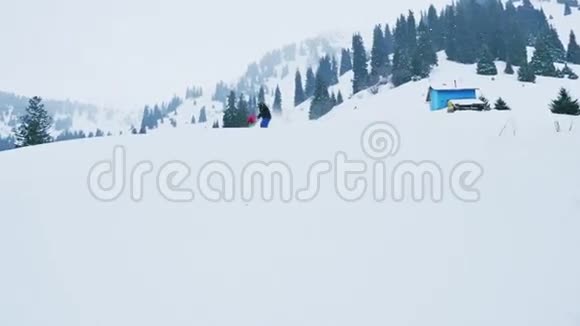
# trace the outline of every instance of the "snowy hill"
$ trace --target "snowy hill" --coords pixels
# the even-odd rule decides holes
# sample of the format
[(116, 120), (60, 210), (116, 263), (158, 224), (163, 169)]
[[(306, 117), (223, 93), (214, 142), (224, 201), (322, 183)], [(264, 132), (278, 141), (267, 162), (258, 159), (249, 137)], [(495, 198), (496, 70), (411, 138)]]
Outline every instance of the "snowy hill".
[[(209, 97), (187, 100), (155, 130), (145, 135), (114, 137), (49, 144), (0, 153), (0, 262), (0, 325), (108, 325), (296, 325), (573, 326), (580, 324), (580, 262), (578, 258), (580, 223), (580, 120), (551, 114), (547, 107), (562, 86), (579, 98), (580, 81), (539, 77), (535, 84), (517, 82), (517, 77), (501, 73), (493, 78), (475, 75), (475, 66), (450, 62), (439, 52), (439, 64), (429, 78), (394, 88), (386, 84), (374, 94), (364, 91), (352, 97), (352, 73), (345, 74), (332, 90), (345, 93), (345, 102), (318, 121), (308, 121), (309, 101), (296, 108), (288, 107), (293, 93), (293, 72), (310, 64), (306, 55), (274, 65), (277, 75), (263, 78), (270, 89), (280, 84), (284, 98), (283, 117), (274, 120), (271, 129), (211, 129), (223, 112), (223, 106)], [(425, 100), (430, 85), (453, 84), (474, 87), (492, 102), (501, 96), (513, 108), (508, 112), (431, 112)], [(541, 2), (564, 38), (571, 27), (580, 32), (580, 12), (563, 18), (561, 4)], [(192, 125), (192, 116), (198, 122), (203, 107), (208, 122)], [(279, 176), (279, 184), (268, 184), (268, 177)], [(263, 173), (264, 181), (252, 174)], [(497, 61), (499, 72), (505, 64)]]
[[(572, 91), (576, 96), (580, 96), (580, 80), (575, 80), (539, 77), (535, 84), (517, 82), (517, 75), (507, 75), (502, 73), (493, 77), (476, 75), (476, 65), (466, 65), (445, 61), (445, 53), (439, 53), (440, 65), (435, 68), (430, 78), (404, 85), (398, 88), (383, 87), (377, 95), (366, 92), (362, 92), (342, 105), (337, 107), (323, 119), (324, 123), (330, 124), (355, 120), (393, 120), (404, 119), (404, 121), (437, 125), (442, 129), (455, 128), (460, 135), (478, 131), (489, 136), (499, 135), (503, 128), (507, 126), (509, 133), (533, 135), (541, 135), (555, 132), (555, 121), (560, 122), (563, 129), (570, 129), (571, 122), (574, 133), (579, 127), (577, 117), (553, 115), (549, 110), (549, 104), (558, 94), (559, 88), (564, 87)], [(456, 82), (459, 87), (477, 87), (480, 95), (485, 96), (492, 104), (501, 96), (510, 106), (513, 111), (503, 112), (459, 112), (455, 114), (448, 114), (445, 110), (438, 112), (431, 112), (425, 100), (430, 86), (448, 85), (453, 86)], [(497, 61), (498, 70), (503, 71), (505, 63)], [(574, 69), (580, 72), (580, 66), (570, 65)]]
[[(0, 324), (13, 325), (161, 325), (230, 325), (361, 324), (454, 325), (576, 325), (580, 319), (580, 263), (576, 260), (580, 228), (579, 157), (574, 149), (580, 145), (578, 134), (545, 133), (506, 138), (497, 136), (501, 117), (494, 128), (474, 124), (473, 114), (414, 117), (419, 109), (408, 107), (404, 97), (393, 97), (390, 107), (375, 107), (383, 93), (361, 105), (356, 119), (344, 119), (337, 109), (331, 123), (322, 122), (275, 129), (228, 130), (180, 128), (150, 135), (69, 142), (2, 153), (0, 159), (7, 174), (2, 174), (2, 217), (0, 221), (0, 289)], [(376, 203), (370, 191), (360, 200), (346, 203), (335, 190), (333, 173), (322, 176), (319, 195), (311, 202), (242, 200), (242, 172), (249, 161), (284, 161), (293, 171), (295, 191), (308, 185), (308, 167), (321, 159), (333, 162), (338, 151), (348, 154), (349, 160), (363, 160), (369, 169), (363, 174), (371, 190), (373, 161), (360, 148), (362, 130), (379, 117), (393, 123), (400, 133), (400, 151), (386, 161), (389, 175), (400, 162), (437, 162), (446, 181), (459, 161), (476, 161), (485, 171), (476, 187), (481, 199), (473, 204), (459, 199), (444, 181), (442, 202), (390, 199)], [(125, 173), (126, 187), (117, 200), (106, 204), (92, 197), (86, 182), (91, 166), (113, 157), (113, 147), (124, 145), (127, 161)], [(225, 161), (235, 173), (235, 201), (214, 203), (205, 199), (197, 188), (199, 170), (208, 162)], [(162, 193), (176, 188), (157, 186), (163, 167), (179, 161), (192, 168), (181, 188), (194, 189), (195, 199), (189, 202), (169, 202)], [(133, 201), (129, 175), (138, 162), (150, 162), (154, 170), (143, 179), (143, 201)], [(33, 169), (30, 162), (43, 161), (43, 170)], [(70, 153), (83, 153), (72, 160), (60, 160)], [(401, 95), (415, 87), (400, 88)]]

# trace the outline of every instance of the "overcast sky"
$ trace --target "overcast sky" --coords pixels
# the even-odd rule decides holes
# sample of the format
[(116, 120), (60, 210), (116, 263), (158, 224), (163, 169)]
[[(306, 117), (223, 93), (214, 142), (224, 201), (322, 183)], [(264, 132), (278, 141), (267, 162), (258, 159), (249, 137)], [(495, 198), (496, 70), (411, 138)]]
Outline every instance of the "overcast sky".
[[(87, 101), (98, 105), (128, 108), (166, 99), (175, 93), (182, 95), (186, 86), (234, 77), (243, 72), (248, 63), (257, 59), (267, 51), (292, 41), (296, 41), (332, 30), (369, 29), (376, 23), (383, 23), (411, 7), (422, 8), (428, 5), (429, 0), (387, 1), (379, 5), (377, 0), (358, 0), (352, 3), (332, 0), (296, 0), (283, 2), (260, 0), (230, 1), (220, 0), (95, 0), (91, 1), (75, 0), (0, 0), (0, 90), (10, 91), (25, 95), (39, 95), (44, 97)], [(434, 0), (440, 3), (446, 0)]]

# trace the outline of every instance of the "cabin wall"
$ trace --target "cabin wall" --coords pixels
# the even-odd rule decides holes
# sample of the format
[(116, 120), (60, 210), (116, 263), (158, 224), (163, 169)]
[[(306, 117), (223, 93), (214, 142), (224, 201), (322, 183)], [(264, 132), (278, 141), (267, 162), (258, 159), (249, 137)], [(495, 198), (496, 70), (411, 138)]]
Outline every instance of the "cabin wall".
[(476, 94), (476, 90), (446, 90), (442, 91), (432, 90), (431, 97), (431, 110), (434, 111), (440, 110), (447, 109), (449, 100), (458, 99), (475, 99), (477, 98)]

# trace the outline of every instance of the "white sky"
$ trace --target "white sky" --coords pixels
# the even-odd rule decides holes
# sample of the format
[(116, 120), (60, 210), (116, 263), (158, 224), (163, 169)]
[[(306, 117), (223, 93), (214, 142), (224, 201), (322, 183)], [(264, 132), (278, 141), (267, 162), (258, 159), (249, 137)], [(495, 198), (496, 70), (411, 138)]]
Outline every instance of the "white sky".
[[(260, 0), (228, 1), (220, 0), (202, 1), (180, 0), (50, 0), (0, 0), (0, 90), (11, 91), (24, 95), (38, 95), (49, 98), (81, 100), (108, 107), (133, 108), (167, 99), (175, 93), (182, 96), (187, 85), (213, 82), (222, 79), (230, 80), (243, 72), (246, 66), (266, 52), (292, 41), (296, 41), (335, 29), (355, 31), (355, 27), (369, 29), (376, 23), (385, 23), (411, 7), (424, 8), (432, 1), (426, 0), (392, 1), (360, 0), (352, 2), (329, 0), (296, 0), (283, 2)], [(448, 1), (434, 0), (439, 3)]]

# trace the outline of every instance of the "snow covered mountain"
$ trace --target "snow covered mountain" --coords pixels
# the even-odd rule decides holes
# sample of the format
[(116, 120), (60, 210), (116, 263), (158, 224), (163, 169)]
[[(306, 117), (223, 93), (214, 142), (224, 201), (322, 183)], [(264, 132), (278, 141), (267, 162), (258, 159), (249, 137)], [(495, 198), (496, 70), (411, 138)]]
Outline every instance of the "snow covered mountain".
[[(580, 324), (580, 236), (580, 153), (579, 118), (552, 115), (547, 107), (562, 86), (580, 97), (579, 80), (538, 77), (536, 84), (518, 82), (514, 75), (477, 76), (475, 66), (448, 62), (440, 52), (438, 65), (429, 78), (394, 88), (389, 85), (352, 95), (351, 73), (344, 75), (332, 90), (345, 93), (345, 102), (317, 121), (308, 121), (308, 101), (295, 109), (291, 104), (294, 70), (313, 63), (305, 56), (275, 64), (275, 73), (261, 80), (271, 89), (280, 84), (283, 94), (283, 115), (268, 129), (211, 129), (223, 112), (223, 105), (209, 96), (186, 101), (155, 130), (144, 135), (113, 137), (48, 144), (0, 153), (0, 325), (355, 325), (447, 325), (572, 326)], [(431, 112), (425, 100), (430, 85), (455, 84), (475, 88), (492, 102), (502, 96), (513, 110), (505, 112)], [(561, 4), (541, 2), (563, 38), (571, 28), (580, 31), (580, 12), (563, 18)], [(204, 108), (206, 123), (191, 125), (194, 117), (197, 123)], [(495, 63), (503, 72), (504, 62)]]
[[(293, 102), (295, 83), (295, 71), (301, 71), (303, 78), (309, 66), (316, 69), (319, 60), (323, 55), (337, 56), (343, 48), (350, 48), (352, 39), (349, 33), (343, 32), (308, 40), (273, 51), (257, 62), (249, 65), (247, 72), (240, 78), (233, 82), (225, 84), (226, 89), (223, 93), (232, 89), (245, 95), (257, 93), (261, 85), (266, 89), (266, 103), (270, 105), (274, 102), (274, 91), (278, 86), (282, 93), (283, 116), (273, 125), (286, 125), (296, 122), (302, 123), (308, 121), (308, 112), (311, 104), (309, 100), (295, 108)], [(422, 80), (414, 93), (422, 96), (409, 97), (415, 101), (410, 107), (424, 109), (427, 105), (424, 101), (429, 86), (448, 85), (460, 85), (480, 88), (480, 95), (485, 96), (492, 103), (500, 97), (509, 100), (516, 111), (523, 110), (531, 105), (537, 106), (539, 111), (544, 111), (546, 117), (565, 119), (561, 117), (551, 116), (545, 109), (558, 93), (559, 88), (565, 87), (574, 92), (580, 85), (578, 80), (565, 80), (540, 77), (536, 85), (518, 82), (517, 75), (510, 76), (503, 74), (505, 62), (495, 62), (501, 75), (491, 78), (477, 75), (475, 65), (463, 65), (448, 61), (443, 51), (439, 56), (439, 65), (427, 80)], [(556, 28), (563, 44), (568, 44), (569, 31), (580, 31), (579, 11), (567, 16), (563, 16), (563, 5), (554, 1), (531, 1), (534, 6), (542, 9), (549, 18), (549, 23)], [(352, 83), (353, 76), (350, 72), (340, 77), (340, 82), (328, 90), (334, 93), (341, 92), (347, 100), (353, 96)], [(358, 98), (369, 99), (373, 97), (369, 91), (357, 95), (357, 99), (345, 103), (342, 107), (358, 107)], [(223, 110), (223, 105), (211, 102), (211, 106), (219, 108), (215, 115), (217, 117)], [(381, 93), (387, 92), (394, 86), (388, 85), (380, 88)], [(186, 101), (184, 108), (195, 106), (193, 101)], [(527, 57), (531, 60), (534, 49), (529, 47)], [(568, 65), (576, 72), (580, 72), (579, 65)], [(397, 15), (389, 12), (390, 19), (391, 25)], [(369, 33), (363, 33), (366, 40), (373, 40)], [(210, 96), (205, 96), (206, 107)], [(222, 94), (221, 102), (225, 100), (226, 94)], [(557, 68), (563, 68), (563, 64), (556, 64)], [(439, 7), (444, 5), (440, 2)]]
[[(140, 113), (136, 112), (129, 112), (117, 109), (105, 108), (100, 108), (94, 105), (70, 101), (65, 101), (45, 99), (44, 102), (46, 108), (53, 117), (55, 122), (53, 134), (56, 137), (65, 131), (84, 131), (86, 134), (93, 133), (98, 129), (115, 134), (120, 132), (129, 130), (129, 127), (138, 121)], [(8, 93), (0, 92), (0, 138), (9, 136), (19, 117), (23, 114), (24, 110), (28, 104), (28, 98)]]

